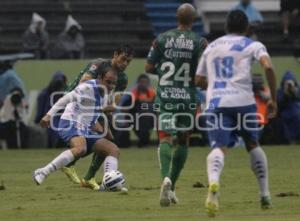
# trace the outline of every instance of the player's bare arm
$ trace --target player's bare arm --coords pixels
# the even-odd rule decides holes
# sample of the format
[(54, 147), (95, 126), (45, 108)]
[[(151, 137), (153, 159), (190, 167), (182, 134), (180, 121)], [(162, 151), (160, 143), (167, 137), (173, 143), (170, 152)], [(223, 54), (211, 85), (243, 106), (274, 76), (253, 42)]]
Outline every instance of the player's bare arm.
[(40, 126), (45, 128), (50, 126), (50, 124), (51, 116), (47, 114), (41, 119), (40, 124)]
[(92, 130), (98, 133), (103, 133), (104, 129), (102, 125), (97, 121), (92, 127)]
[(201, 89), (206, 90), (208, 85), (207, 80), (208, 79), (204, 76), (197, 76), (196, 74), (195, 79), (195, 85), (200, 87)]
[(269, 56), (262, 56), (260, 59), (260, 63), (263, 68), (266, 75), (266, 77), (270, 90), (272, 100), (271, 101), (268, 106), (270, 112), (269, 115), (270, 118), (274, 118), (276, 116), (277, 112), (277, 106), (276, 87), (276, 78), (273, 66)]

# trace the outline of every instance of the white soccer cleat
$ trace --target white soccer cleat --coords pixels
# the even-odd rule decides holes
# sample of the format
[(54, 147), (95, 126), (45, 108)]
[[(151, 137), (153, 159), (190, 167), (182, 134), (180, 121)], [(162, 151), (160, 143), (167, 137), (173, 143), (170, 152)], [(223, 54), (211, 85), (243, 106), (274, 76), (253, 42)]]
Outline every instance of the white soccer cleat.
[(172, 182), (171, 181), (168, 177), (165, 177), (161, 186), (160, 197), (160, 205), (163, 207), (168, 207), (170, 205), (171, 201), (170, 195)]
[(175, 191), (170, 191), (169, 195), (171, 203), (176, 204), (178, 204), (179, 200), (176, 196)]
[(208, 216), (211, 217), (215, 217), (219, 209), (219, 199), (218, 201), (219, 195), (219, 189), (220, 187), (218, 183), (213, 183), (209, 185), (208, 193), (207, 198), (205, 204), (206, 211)]
[(36, 170), (35, 170), (33, 174), (33, 178), (34, 180), (37, 185), (41, 185), (43, 183), (47, 176), (43, 171), (42, 169), (38, 169)]

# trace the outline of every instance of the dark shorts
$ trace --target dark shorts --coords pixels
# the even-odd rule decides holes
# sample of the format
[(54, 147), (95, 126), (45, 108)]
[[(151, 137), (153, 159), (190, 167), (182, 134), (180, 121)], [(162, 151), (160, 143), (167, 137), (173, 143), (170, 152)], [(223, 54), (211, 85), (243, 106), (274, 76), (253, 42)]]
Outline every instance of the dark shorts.
[(58, 133), (59, 135), (61, 139), (62, 139), (67, 143), (69, 143), (70, 139), (77, 136), (81, 136), (85, 137), (87, 145), (87, 153), (89, 153), (93, 152), (93, 146), (96, 142), (98, 140), (103, 138), (104, 137), (100, 134), (94, 132), (89, 128), (79, 123), (72, 121), (62, 119), (61, 118), (59, 122)]
[(209, 141), (211, 148), (220, 147), (233, 147), (236, 143), (238, 141), (238, 137), (241, 136), (244, 140), (252, 142), (258, 142), (260, 128), (258, 122), (256, 105), (249, 105), (251, 106), (234, 107), (226, 108), (228, 107), (211, 109), (207, 111), (207, 124)]

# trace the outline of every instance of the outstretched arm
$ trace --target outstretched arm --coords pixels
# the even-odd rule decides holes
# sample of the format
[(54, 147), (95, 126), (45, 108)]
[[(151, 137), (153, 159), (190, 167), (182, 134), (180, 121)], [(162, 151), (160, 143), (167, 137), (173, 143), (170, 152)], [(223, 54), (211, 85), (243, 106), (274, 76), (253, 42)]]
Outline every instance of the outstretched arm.
[(270, 91), (271, 95), (271, 101), (268, 108), (270, 112), (269, 115), (270, 118), (274, 118), (276, 116), (277, 112), (277, 103), (276, 84), (276, 78), (273, 66), (269, 56), (265, 55), (259, 59), (261, 65), (264, 70)]
[(41, 119), (40, 124), (43, 127), (49, 127), (50, 125), (51, 118), (60, 110), (65, 108), (67, 104), (71, 102), (71, 101), (75, 99), (75, 91), (73, 90), (65, 95), (57, 101), (43, 118)]

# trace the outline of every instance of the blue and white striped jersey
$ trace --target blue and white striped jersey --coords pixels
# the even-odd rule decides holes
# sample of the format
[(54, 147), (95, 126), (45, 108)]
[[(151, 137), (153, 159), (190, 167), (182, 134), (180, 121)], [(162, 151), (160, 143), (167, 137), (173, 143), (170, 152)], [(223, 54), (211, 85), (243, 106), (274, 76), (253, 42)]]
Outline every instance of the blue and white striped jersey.
[(68, 93), (64, 96), (49, 110), (48, 115), (53, 117), (59, 110), (64, 109), (64, 110), (60, 118), (66, 120), (73, 121), (81, 124), (86, 127), (90, 127), (95, 124), (98, 118), (102, 112), (103, 106), (106, 102), (105, 95), (105, 89), (100, 85), (98, 80), (90, 80), (80, 84), (72, 91)]
[(217, 39), (208, 45), (202, 56), (198, 65), (197, 72), (197, 76), (206, 76), (208, 81), (207, 98), (207, 107), (213, 108), (220, 107), (232, 107), (245, 106), (255, 104), (255, 101), (252, 89), (251, 66), (254, 61), (259, 61), (262, 56), (269, 56), (264, 45), (258, 41), (254, 41), (246, 37), (237, 35), (226, 35)]

